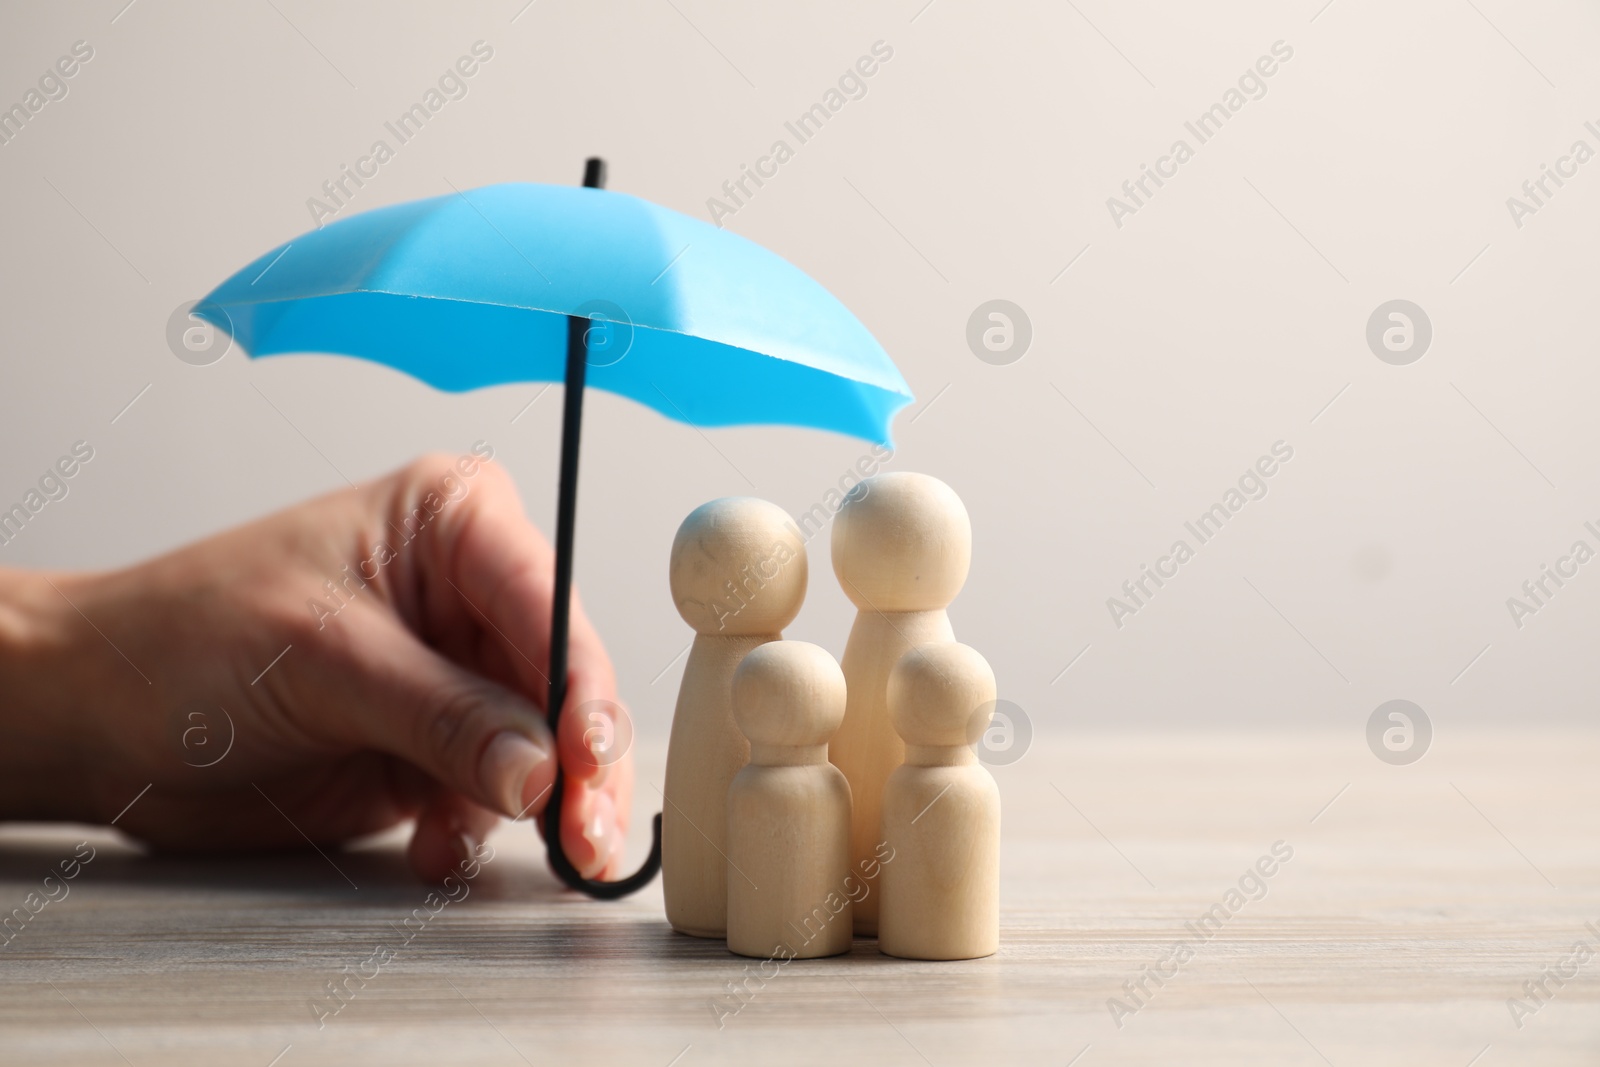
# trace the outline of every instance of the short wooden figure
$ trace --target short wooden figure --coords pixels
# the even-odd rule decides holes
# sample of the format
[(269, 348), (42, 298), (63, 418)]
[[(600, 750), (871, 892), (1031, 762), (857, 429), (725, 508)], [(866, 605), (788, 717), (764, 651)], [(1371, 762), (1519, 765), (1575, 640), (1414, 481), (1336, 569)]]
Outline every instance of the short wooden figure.
[(676, 930), (699, 937), (721, 938), (726, 932), (726, 806), (728, 785), (748, 759), (749, 747), (731, 715), (731, 679), (742, 658), (756, 646), (775, 640), (800, 611), (807, 585), (807, 559), (804, 545), (789, 514), (770, 502), (752, 498), (727, 498), (710, 502), (691, 513), (679, 528), (671, 550), (670, 587), (678, 611), (696, 632), (684, 671), (671, 730), (663, 793), (662, 876), (667, 919)]
[(988, 956), (997, 951), (999, 938), (999, 883), (1000, 795), (992, 776), (977, 760), (973, 745), (988, 725), (996, 692), (994, 677), (983, 657), (970, 647), (954, 642), (921, 646), (906, 653), (892, 671), (887, 692), (894, 725), (905, 743), (906, 762), (889, 777), (883, 798), (882, 834), (894, 852), (880, 873), (879, 950), (888, 955), (923, 960), (955, 960)]
[[(846, 717), (830, 748), (830, 759), (847, 777), (853, 797), (851, 863), (861, 870), (876, 869), (883, 787), (889, 776), (904, 758), (903, 744), (891, 725), (886, 700), (889, 672), (904, 653), (916, 645), (954, 640), (946, 609), (965, 583), (971, 556), (971, 527), (967, 512), (954, 491), (940, 480), (919, 473), (893, 472), (870, 477), (850, 492), (833, 523), (832, 566), (845, 594), (859, 610), (841, 661), (848, 688)], [(878, 894), (871, 893), (855, 909), (855, 932), (868, 937), (877, 932)]]
[(853, 935), (849, 879), (850, 789), (841, 772), (827, 760), (827, 745), (843, 718), (846, 698), (845, 678), (830, 653), (815, 644), (775, 640), (747, 654), (732, 680), (734, 717), (750, 746), (750, 762), (736, 775), (729, 790), (727, 814), (728, 892), (727, 940), (730, 951), (752, 957), (815, 958), (849, 951)]

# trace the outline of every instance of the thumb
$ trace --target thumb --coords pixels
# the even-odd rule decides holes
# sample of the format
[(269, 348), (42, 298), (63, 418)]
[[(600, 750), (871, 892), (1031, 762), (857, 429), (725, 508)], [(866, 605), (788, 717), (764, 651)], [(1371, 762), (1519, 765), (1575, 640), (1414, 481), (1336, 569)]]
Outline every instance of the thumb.
[(338, 679), (330, 725), (343, 739), (405, 759), (446, 786), (482, 806), (512, 818), (533, 816), (542, 811), (556, 775), (555, 744), (538, 709), (526, 698), (439, 655), (392, 618), (376, 614), (350, 623), (341, 657), (347, 661), (331, 673)]

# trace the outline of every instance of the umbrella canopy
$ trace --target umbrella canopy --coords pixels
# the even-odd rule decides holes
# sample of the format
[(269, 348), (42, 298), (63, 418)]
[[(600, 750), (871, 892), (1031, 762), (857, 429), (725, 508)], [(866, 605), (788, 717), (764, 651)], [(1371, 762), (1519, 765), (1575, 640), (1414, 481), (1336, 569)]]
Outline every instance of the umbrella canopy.
[(369, 211), (315, 230), (267, 253), (232, 276), (196, 306), (193, 314), (227, 330), (252, 357), (291, 352), (327, 352), (358, 356), (402, 370), (441, 390), (460, 391), (501, 383), (563, 381), (567, 316), (610, 322), (602, 345), (590, 344), (587, 384), (631, 398), (673, 419), (704, 427), (744, 424), (780, 424), (827, 429), (887, 444), (892, 415), (912, 399), (904, 379), (877, 341), (835, 297), (788, 261), (742, 237), (632, 196), (591, 188), (509, 183)]
[[(565, 382), (547, 702), (550, 730), (557, 735), (566, 692), (579, 447), (586, 380), (694, 426), (784, 424), (832, 430), (887, 444), (892, 415), (912, 399), (904, 379), (872, 336), (837, 300), (797, 268), (749, 241), (634, 197), (604, 191), (604, 161), (591, 158), (582, 189), (515, 182), (376, 210), (334, 223), (272, 250), (228, 279), (197, 305), (192, 313), (226, 330), (252, 356), (321, 351), (356, 356), (400, 369), (440, 389), (455, 391), (508, 382)], [(653, 849), (641, 870), (614, 883), (583, 878), (562, 850), (560, 828), (564, 776), (560, 768), (544, 815), (551, 865), (568, 886), (611, 900), (647, 885), (661, 864), (661, 815), (655, 816)]]

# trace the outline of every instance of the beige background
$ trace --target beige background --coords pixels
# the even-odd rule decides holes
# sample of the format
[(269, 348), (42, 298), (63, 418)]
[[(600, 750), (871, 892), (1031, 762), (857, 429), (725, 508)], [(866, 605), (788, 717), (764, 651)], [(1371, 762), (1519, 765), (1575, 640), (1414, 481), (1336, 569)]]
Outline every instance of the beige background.
[[(0, 548), (0, 565), (108, 567), (129, 562), (434, 450), (491, 440), (547, 529), (554, 513), (558, 390), (512, 421), (538, 390), (519, 385), (448, 397), (374, 365), (320, 356), (188, 366), (164, 339), (169, 315), (255, 256), (309, 227), (307, 201), (480, 38), (495, 57), (357, 196), (351, 211), (509, 179), (575, 183), (589, 152), (609, 159), (612, 186), (694, 214), (879, 39), (895, 58), (727, 224), (808, 270), (858, 314), (900, 364), (919, 400), (898, 419), (896, 469), (934, 472), (965, 497), (977, 532), (973, 573), (952, 617), (1039, 731), (1230, 725), (1332, 729), (1359, 752), (1367, 715), (1390, 697), (1416, 700), (1443, 734), (1458, 723), (1583, 722), (1592, 715), (1590, 650), (1600, 565), (1588, 567), (1519, 632), (1504, 601), (1600, 518), (1591, 317), (1600, 162), (1591, 163), (1519, 230), (1504, 201), (1581, 136), (1600, 87), (1592, 59), (1600, 15), (1591, 5), (1474, 3), (977, 4), (756, 6), (681, 0), (612, 4), (216, 4), (10, 5), (0, 35), (0, 102), (8, 105), (79, 38), (96, 56), (0, 155), (4, 202), (0, 503), (11, 504), (74, 439), (88, 439), (97, 457), (14, 543)], [(589, 406), (577, 573), (643, 731), (665, 736), (687, 632), (666, 595), (666, 548), (681, 516), (709, 497), (754, 492), (797, 512), (817, 501), (867, 446), (827, 434), (756, 427), (699, 432), (598, 393)], [(1138, 616), (1115, 628), (1105, 603), (1280, 438), (1295, 458)], [(1139, 213), (1115, 227), (1105, 202), (1280, 39), (1294, 57)], [(1368, 314), (1394, 297), (1417, 301), (1433, 321), (1432, 348), (1410, 367), (1380, 363), (1363, 340)], [(1014, 365), (981, 363), (964, 341), (972, 309), (997, 296), (1026, 308), (1035, 338)], [(811, 597), (792, 634), (841, 651), (851, 615), (816, 539)]]
[[(541, 525), (553, 520), (560, 391), (519, 385), (448, 397), (372, 364), (324, 357), (182, 363), (165, 339), (173, 310), (311, 223), (305, 202), (480, 39), (495, 57), (355, 198), (351, 211), (510, 179), (576, 183), (586, 154), (606, 156), (613, 187), (695, 214), (880, 39), (895, 58), (727, 224), (805, 268), (857, 312), (901, 366), (919, 400), (898, 419), (896, 469), (934, 472), (964, 496), (976, 527), (974, 568), (952, 618), (1041, 736), (1019, 764), (994, 769), (1006, 803), (1001, 954), (965, 965), (900, 967), (860, 941), (851, 959), (818, 964), (717, 1032), (705, 1006), (743, 967), (718, 946), (668, 935), (655, 886), (618, 906), (558, 894), (525, 827), (502, 833), (496, 880), (327, 1032), (314, 1032), (304, 1002), (421, 896), (392, 848), (224, 864), (137, 858), (115, 848), (26, 934), (0, 1010), (0, 1060), (123, 1063), (301, 1062), (577, 1062), (602, 1034), (620, 1062), (921, 1062), (1590, 1064), (1598, 1035), (1591, 971), (1520, 1031), (1503, 1005), (1599, 918), (1594, 907), (1594, 635), (1600, 562), (1591, 563), (1519, 631), (1504, 602), (1600, 519), (1592, 322), (1600, 163), (1592, 160), (1518, 229), (1505, 201), (1600, 121), (1600, 9), (1577, 2), (1309, 0), (1293, 3), (740, 4), (707, 0), (438, 4), (96, 2), (8, 4), (0, 17), (0, 108), (12, 104), (78, 39), (96, 55), (0, 154), (0, 509), (15, 501), (78, 438), (97, 456), (0, 556), (0, 566), (115, 567), (402, 463), (419, 452), (493, 441)], [(712, 496), (755, 492), (797, 513), (817, 502), (868, 446), (825, 434), (757, 427), (699, 432), (598, 392), (589, 401), (577, 575), (639, 722), (641, 778), (657, 783), (687, 632), (667, 597), (667, 547), (681, 517)], [(1300, 856), (1212, 952), (1122, 1031), (1104, 1003), (1279, 837)], [(1280, 439), (1295, 458), (1121, 630), (1105, 602)], [(1294, 56), (1138, 213), (1115, 226), (1105, 203), (1280, 40)], [(1367, 751), (1368, 716), (1395, 697), (1416, 701), (1433, 720), (1434, 747), (1420, 764), (1388, 767)], [(1033, 345), (1010, 366), (981, 362), (964, 337), (973, 309), (998, 297), (1027, 310)], [(1422, 306), (1435, 334), (1422, 360), (1393, 367), (1367, 348), (1368, 316), (1394, 298)], [(76, 830), (4, 827), (0, 900), (12, 907)], [(818, 537), (812, 544), (813, 591), (791, 634), (841, 652), (851, 617)], [(659, 798), (640, 786), (639, 821)]]

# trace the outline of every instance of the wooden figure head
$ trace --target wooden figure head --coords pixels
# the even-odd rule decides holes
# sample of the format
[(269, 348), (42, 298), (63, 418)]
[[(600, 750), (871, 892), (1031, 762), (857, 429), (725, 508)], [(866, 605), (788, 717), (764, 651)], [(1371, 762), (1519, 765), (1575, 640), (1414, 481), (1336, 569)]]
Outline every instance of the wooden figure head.
[(858, 609), (883, 612), (940, 610), (946, 608), (964, 586), (971, 560), (971, 524), (963, 503), (947, 484), (931, 476), (909, 472), (888, 472), (865, 480), (848, 495), (832, 525), (832, 563), (843, 590)]
[(826, 744), (843, 722), (846, 699), (846, 682), (838, 664), (824, 648), (807, 642), (777, 641), (763, 644), (746, 655), (733, 677), (733, 712), (737, 725), (754, 746), (817, 746)]
[(672, 595), (681, 616), (700, 634), (730, 636), (776, 634), (796, 618), (804, 599), (809, 575), (805, 545), (790, 516), (773, 503), (749, 497), (716, 499), (696, 509), (681, 523), (670, 552), (670, 583)]
[(908, 745), (952, 747), (974, 744), (988, 726), (996, 695), (996, 683), (990, 666), (978, 652), (965, 644), (953, 642), (922, 645), (905, 653), (891, 671), (886, 695), (894, 727)]

